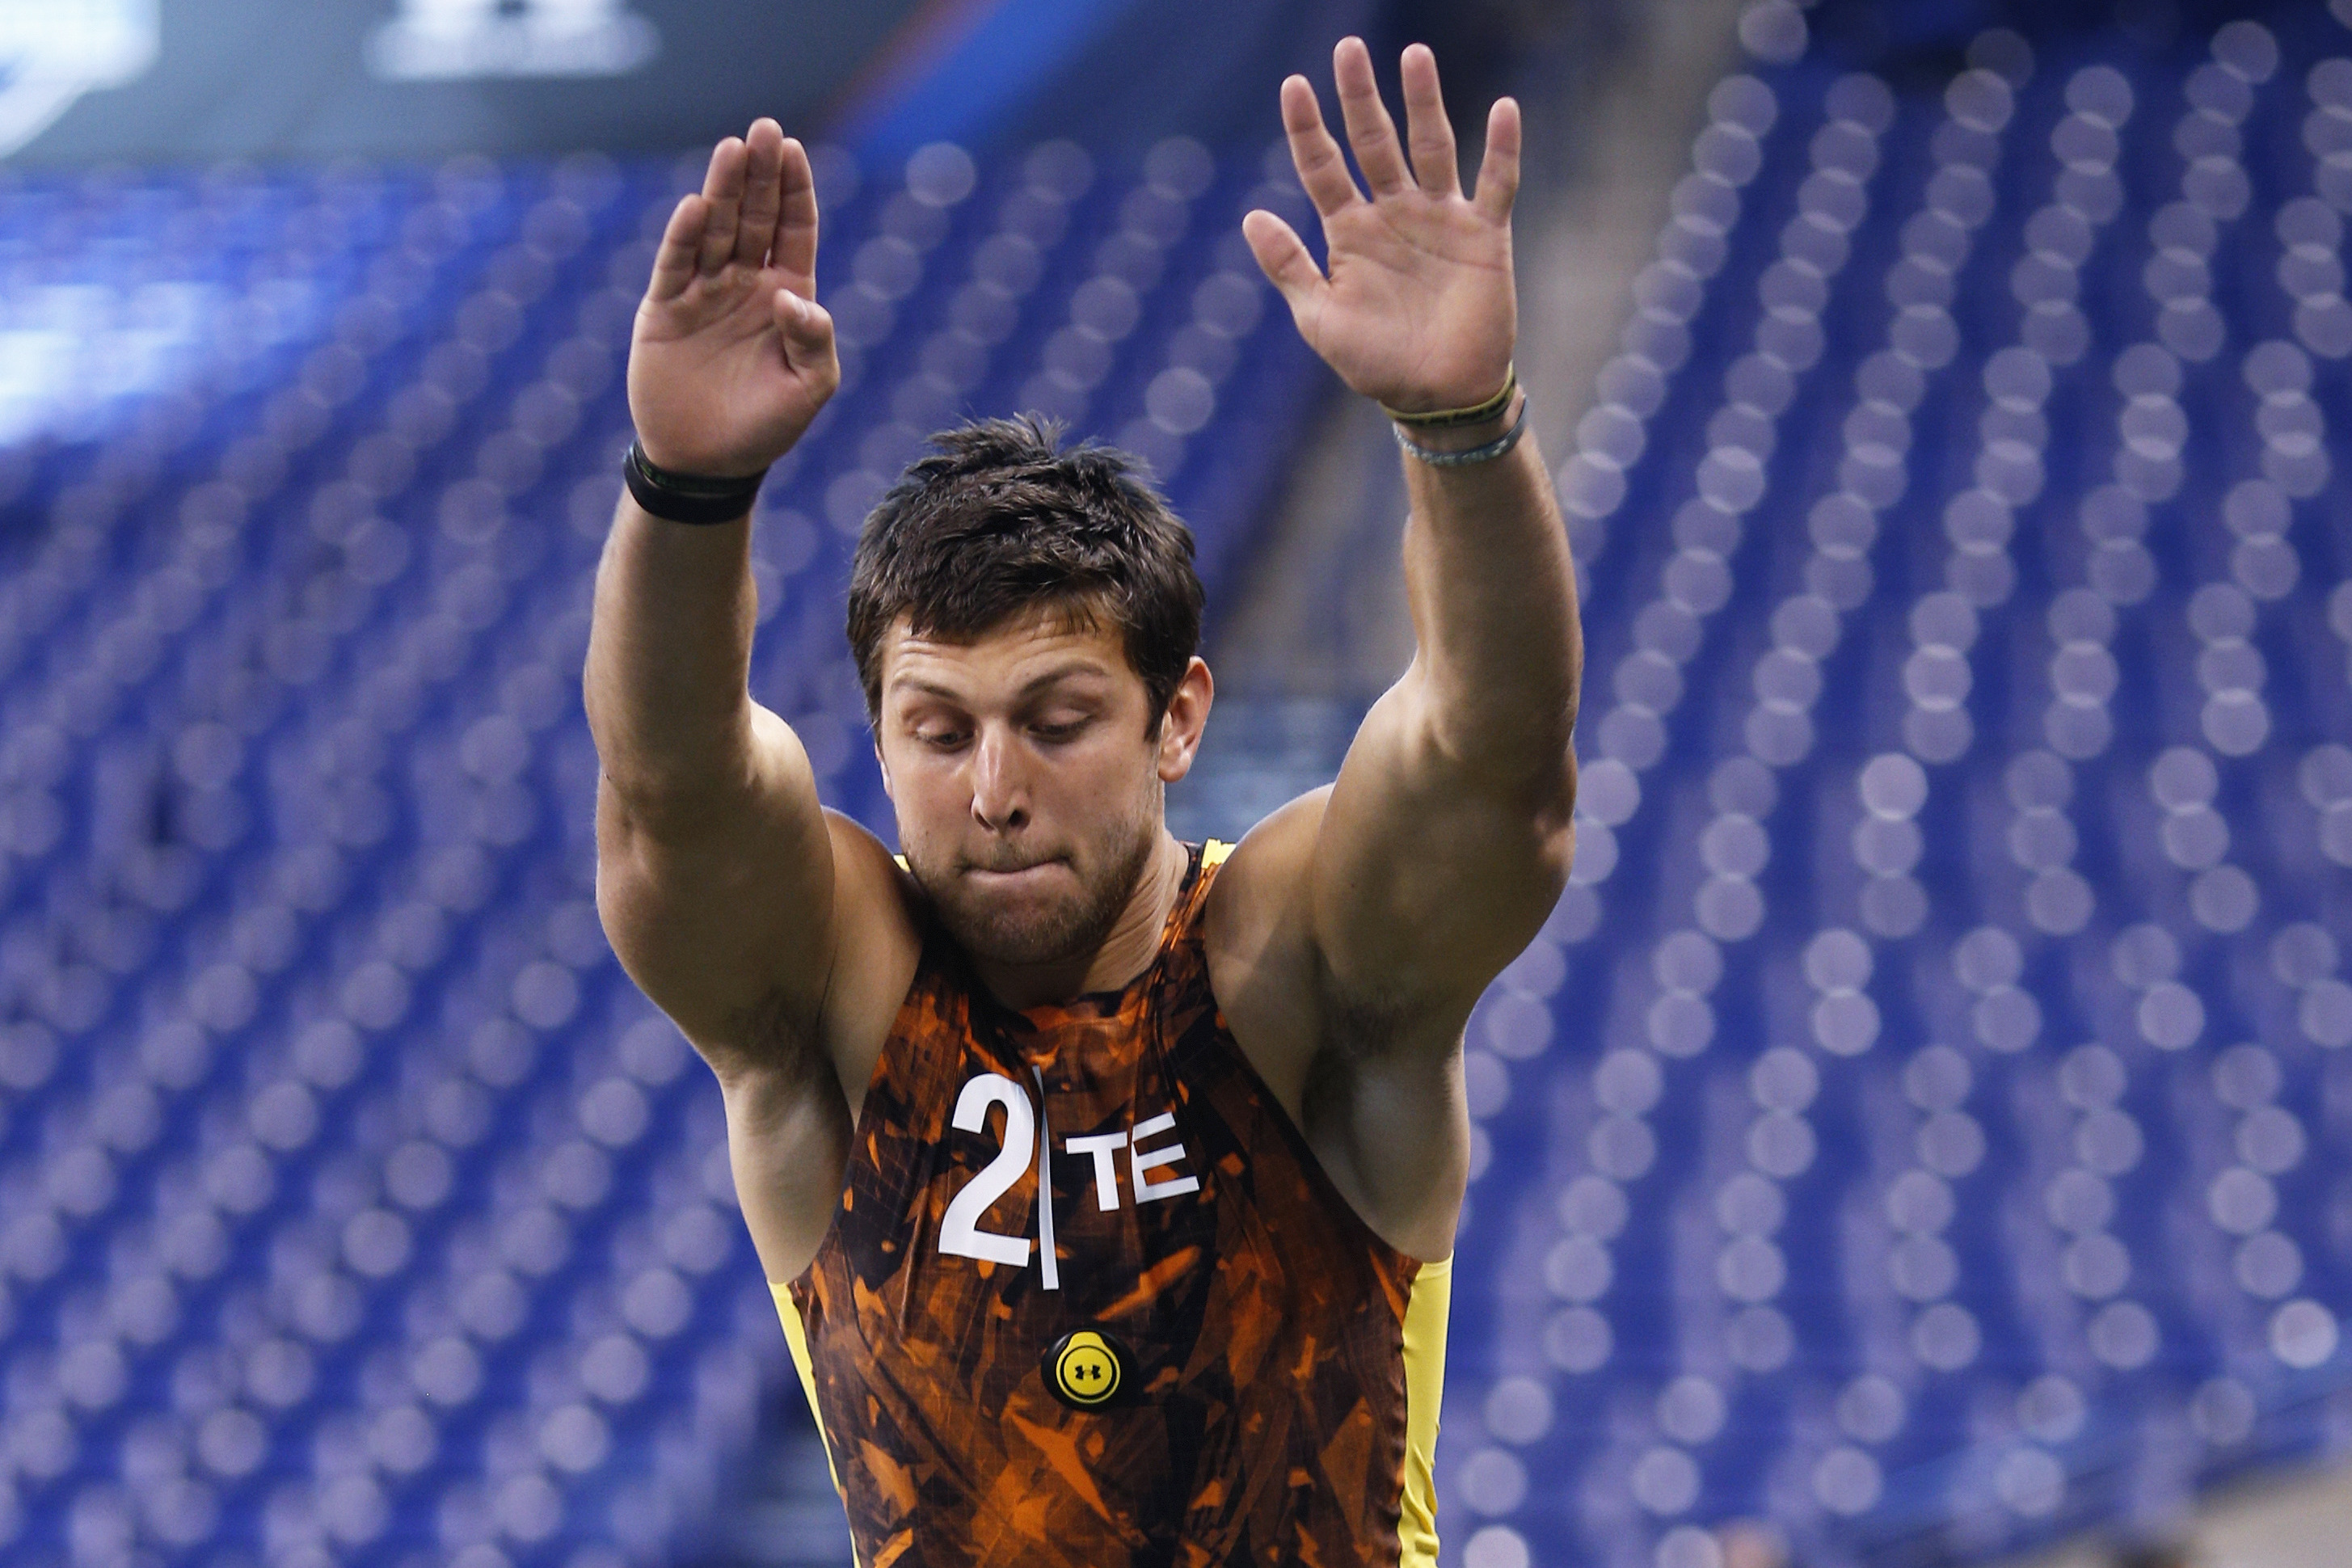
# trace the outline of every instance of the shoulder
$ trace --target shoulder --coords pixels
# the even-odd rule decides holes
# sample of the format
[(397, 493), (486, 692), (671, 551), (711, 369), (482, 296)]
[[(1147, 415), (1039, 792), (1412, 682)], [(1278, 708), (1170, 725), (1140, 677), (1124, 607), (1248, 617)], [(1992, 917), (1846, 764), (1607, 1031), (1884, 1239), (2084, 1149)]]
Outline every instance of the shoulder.
[(1234, 847), (1207, 895), (1201, 920), (1215, 994), (1237, 1032), (1261, 1016), (1279, 1016), (1286, 1026), (1312, 1024), (1313, 1033), (1295, 1048), (1310, 1053), (1327, 1045), (1344, 1046), (1350, 1056), (1389, 1042), (1378, 1037), (1397, 1030), (1414, 1031), (1424, 1016), (1444, 1012), (1372, 984), (1350, 984), (1337, 973), (1318, 939), (1317, 907), (1349, 896), (1347, 889), (1316, 885), (1335, 874), (1328, 855), (1318, 861), (1318, 846), (1325, 833), (1335, 786), (1325, 785), (1297, 797), (1260, 822)]
[(1398, 1009), (1390, 999), (1352, 994), (1338, 984), (1313, 935), (1313, 852), (1331, 792), (1328, 786), (1296, 799), (1263, 821), (1236, 847), (1207, 895), (1202, 927), (1211, 987), (1233, 1039), (1303, 1136), (1320, 1168), (1356, 1214), (1388, 1244), (1415, 1258), (1434, 1259), (1449, 1253), (1467, 1167), (1467, 1126), (1459, 1081), (1458, 1022)]
[(835, 858), (837, 878), (844, 882), (874, 883), (877, 891), (885, 883), (894, 889), (899, 900), (920, 898), (909, 875), (878, 837), (857, 820), (835, 809), (825, 806), (823, 816)]
[(851, 817), (828, 808), (824, 814), (835, 867), (834, 957), (821, 1008), (821, 1032), (841, 1083), (847, 1092), (853, 1115), (914, 977), (921, 956), (925, 925), (923, 895), (912, 878), (874, 834)]
[(1214, 964), (1228, 965), (1266, 956), (1290, 940), (1307, 936), (1307, 883), (1317, 836), (1331, 790), (1328, 784), (1296, 798), (1258, 823), (1230, 850), (1207, 894), (1202, 914), (1203, 934)]
[(1329, 791), (1328, 785), (1294, 799), (1253, 827), (1227, 856), (1204, 900), (1201, 929), (1211, 988), (1234, 1037), (1296, 1120), (1302, 1114), (1307, 1072), (1325, 1035), (1319, 961), (1313, 948), (1307, 883), (1313, 847)]
[(1314, 1057), (1330, 1055), (1326, 1069), (1344, 1070), (1361, 1059), (1426, 1037), (1441, 1045), (1458, 1035), (1461, 1019), (1452, 1011), (1372, 984), (1350, 983), (1339, 973), (1318, 939), (1317, 908), (1349, 890), (1316, 886), (1316, 878), (1334, 875), (1327, 858), (1318, 865), (1317, 848), (1326, 826), (1334, 786), (1326, 785), (1298, 796), (1257, 824), (1234, 848), (1209, 894), (1201, 919), (1212, 984), (1222, 1010), (1254, 1059), (1290, 1060), (1301, 1079)]

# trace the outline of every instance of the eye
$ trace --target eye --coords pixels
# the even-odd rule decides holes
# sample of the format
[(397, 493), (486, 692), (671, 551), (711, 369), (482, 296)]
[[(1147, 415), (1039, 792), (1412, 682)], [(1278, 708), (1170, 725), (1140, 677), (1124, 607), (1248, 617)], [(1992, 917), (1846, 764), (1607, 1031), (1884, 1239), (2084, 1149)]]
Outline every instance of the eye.
[(915, 736), (919, 742), (929, 748), (940, 750), (951, 750), (962, 743), (965, 738), (964, 732), (956, 729), (942, 728), (931, 730), (918, 730)]
[(1050, 742), (1061, 742), (1075, 739), (1085, 728), (1087, 721), (1081, 719), (1061, 722), (1035, 724), (1031, 729), (1039, 739)]

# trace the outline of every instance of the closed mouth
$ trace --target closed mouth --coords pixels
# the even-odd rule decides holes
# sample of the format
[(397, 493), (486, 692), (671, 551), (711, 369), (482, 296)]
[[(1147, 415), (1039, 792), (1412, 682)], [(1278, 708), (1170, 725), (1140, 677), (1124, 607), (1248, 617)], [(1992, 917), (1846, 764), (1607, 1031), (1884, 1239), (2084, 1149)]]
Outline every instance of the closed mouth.
[(1048, 858), (1010, 867), (974, 865), (967, 868), (967, 874), (998, 878), (1012, 879), (1063, 863), (1057, 858)]

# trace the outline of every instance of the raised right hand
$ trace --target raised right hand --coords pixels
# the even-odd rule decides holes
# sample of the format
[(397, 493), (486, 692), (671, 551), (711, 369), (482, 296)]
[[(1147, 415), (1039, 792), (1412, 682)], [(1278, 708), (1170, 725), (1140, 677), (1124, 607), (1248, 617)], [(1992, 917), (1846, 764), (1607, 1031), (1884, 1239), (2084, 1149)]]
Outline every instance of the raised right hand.
[(840, 384), (832, 321), (814, 299), (818, 217), (813, 175), (804, 148), (763, 117), (742, 138), (728, 137), (714, 149), (702, 192), (682, 197), (667, 224), (635, 321), (626, 378), (631, 413), (646, 456), (658, 468), (696, 475), (746, 476), (771, 465), (797, 440)]

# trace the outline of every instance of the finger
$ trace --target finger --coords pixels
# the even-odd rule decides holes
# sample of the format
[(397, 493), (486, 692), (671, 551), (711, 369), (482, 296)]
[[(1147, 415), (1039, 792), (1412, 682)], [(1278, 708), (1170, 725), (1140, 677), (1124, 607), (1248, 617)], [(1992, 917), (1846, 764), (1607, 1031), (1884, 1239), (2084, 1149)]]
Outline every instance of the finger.
[(784, 270), (803, 298), (813, 295), (818, 234), (818, 208), (813, 171), (805, 148), (797, 139), (786, 139), (783, 144), (783, 159), (781, 171), (780, 218), (772, 250), (772, 264)]
[(688, 195), (681, 198), (667, 224), (656, 256), (646, 297), (658, 300), (673, 299), (681, 293), (696, 274), (708, 205), (699, 195)]
[(824, 359), (832, 353), (835, 331), (828, 312), (813, 301), (801, 297), (789, 289), (778, 289), (773, 301), (776, 321), (786, 345), (787, 361), (795, 365), (803, 365)]
[(1306, 192), (1321, 216), (1328, 217), (1362, 199), (1339, 145), (1328, 130), (1312, 87), (1302, 75), (1286, 78), (1279, 93), (1285, 127), (1295, 166)]
[(1380, 96), (1368, 49), (1359, 37), (1344, 38), (1335, 50), (1335, 73), (1349, 143), (1374, 196), (1396, 195), (1412, 184), (1393, 123)]
[(1476, 181), (1475, 203), (1496, 222), (1507, 222), (1519, 184), (1522, 129), (1519, 107), (1513, 98), (1497, 99), (1489, 114), (1486, 149)]
[(1457, 152), (1454, 137), (1444, 105), (1434, 55), (1425, 45), (1412, 44), (1403, 53), (1401, 68), (1407, 115), (1407, 132), (1413, 169), (1422, 190), (1434, 195), (1451, 195), (1458, 190)]
[(753, 123), (746, 139), (746, 170), (743, 203), (732, 255), (734, 259), (755, 268), (765, 265), (774, 236), (781, 205), (781, 171), (783, 158), (782, 129), (773, 119), (761, 118)]
[(748, 153), (742, 139), (731, 136), (721, 141), (713, 151), (702, 194), (709, 208), (698, 257), (698, 269), (705, 274), (716, 274), (732, 256), (740, 221)]
[(1289, 305), (1296, 320), (1329, 285), (1296, 231), (1277, 215), (1260, 209), (1246, 214), (1243, 222), (1244, 236), (1263, 271)]

